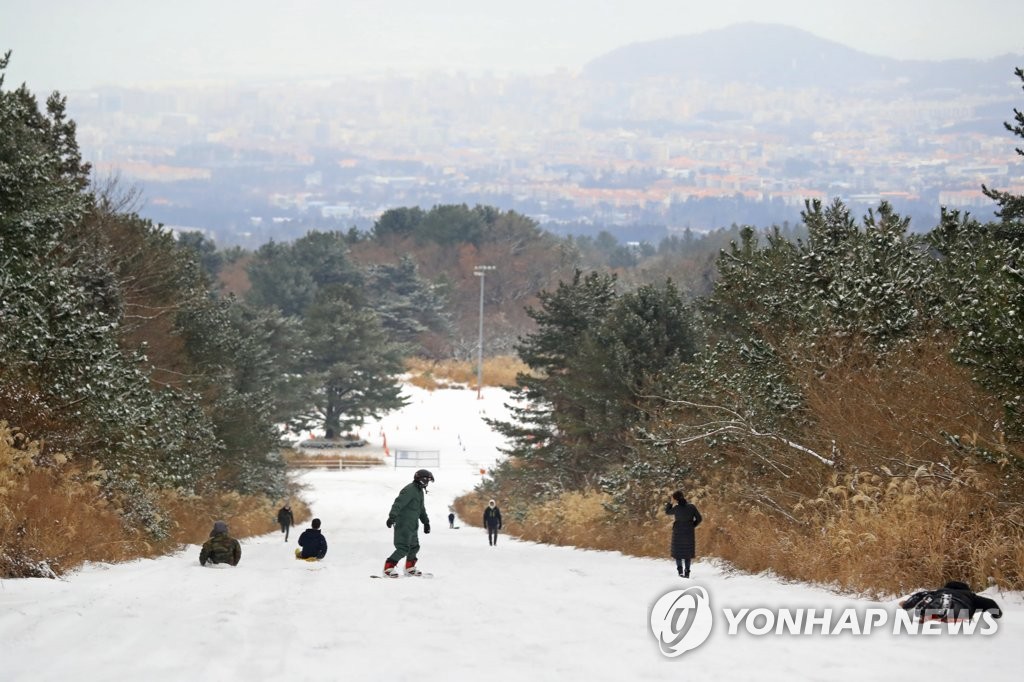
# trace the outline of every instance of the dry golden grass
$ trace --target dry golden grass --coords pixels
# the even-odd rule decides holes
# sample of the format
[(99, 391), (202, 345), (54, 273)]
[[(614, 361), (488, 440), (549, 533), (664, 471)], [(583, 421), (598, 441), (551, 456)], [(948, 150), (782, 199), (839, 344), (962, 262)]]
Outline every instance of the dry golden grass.
[(284, 460), (289, 468), (323, 468), (336, 469), (349, 467), (354, 468), (367, 468), (387, 465), (385, 461), (379, 457), (371, 455), (345, 454), (333, 454), (309, 455), (293, 450), (284, 450)]
[[(276, 512), (283, 502), (262, 497), (225, 493), (183, 497), (171, 490), (160, 493), (158, 502), (168, 534), (158, 541), (125, 524), (116, 500), (108, 500), (100, 492), (99, 482), (103, 472), (96, 468), (82, 466), (63, 454), (49, 455), (46, 467), (35, 464), (41, 449), (39, 444), (26, 440), (0, 420), (0, 577), (53, 576), (72, 570), (86, 562), (113, 562), (165, 554), (187, 544), (201, 543), (208, 537), (214, 521), (226, 520), (234, 537), (246, 537), (276, 530)], [(309, 518), (309, 508), (294, 496), (290, 500), (297, 522)]]
[[(718, 498), (694, 499), (705, 520), (697, 531), (697, 555), (721, 557), (740, 569), (755, 573), (768, 570), (785, 577), (872, 595), (898, 595), (923, 586), (937, 585), (953, 579), (964, 580), (979, 590), (993, 583), (1007, 589), (1024, 589), (1024, 519), (1017, 509), (1010, 519), (983, 505), (957, 503), (972, 495), (984, 496), (971, 472), (958, 474), (955, 483), (896, 478), (868, 493), (864, 490), (846, 497), (834, 491), (808, 503), (801, 512), (804, 523), (794, 525), (753, 506), (734, 506)], [(503, 507), (504, 530), (518, 537), (537, 542), (618, 551), (631, 555), (669, 558), (671, 518), (625, 523), (615, 521), (603, 508), (608, 497), (599, 492), (573, 492), (534, 506), (521, 506), (507, 501)], [(478, 525), (486, 501), (475, 492), (457, 499), (454, 509), (470, 525)]]
[(4, 493), (0, 500), (0, 577), (59, 574), (86, 561), (117, 561), (148, 553), (150, 547), (125, 533), (118, 514), (103, 502), (94, 484), (77, 480), (81, 472), (69, 467), (61, 476), (45, 470), (29, 470), (15, 481), (7, 480)]
[(956, 435), (973, 446), (1005, 454), (1007, 446), (996, 426), (1001, 420), (1000, 409), (996, 401), (982, 392), (971, 380), (968, 372), (951, 361), (943, 344), (925, 343), (894, 353), (883, 366), (872, 362), (869, 354), (849, 352), (844, 362), (831, 365), (823, 371), (806, 369), (800, 381), (807, 387), (807, 406), (816, 426), (807, 441), (821, 451), (828, 452), (834, 443), (842, 465), (852, 467), (891, 464), (891, 460), (911, 458), (919, 462), (941, 459), (949, 454), (949, 443), (944, 434)]
[(214, 522), (221, 519), (227, 522), (232, 536), (241, 538), (264, 534), (279, 529), (276, 519), (278, 509), (286, 503), (290, 504), (296, 524), (311, 518), (310, 510), (304, 502), (296, 497), (290, 497), (286, 500), (273, 500), (267, 497), (243, 495), (230, 492), (210, 495), (181, 497), (173, 493), (165, 494), (162, 504), (172, 522), (171, 547), (186, 544), (200, 544), (208, 538)]
[[(413, 358), (406, 361), (406, 368), (410, 376), (410, 383), (426, 390), (434, 390), (440, 388), (459, 388), (464, 387), (477, 388), (477, 367), (475, 362), (449, 360), (436, 362)], [(514, 387), (517, 373), (525, 373), (529, 371), (527, 366), (516, 357), (510, 355), (484, 359), (483, 380), (484, 386), (501, 387)]]
[(991, 480), (971, 468), (955, 469), (936, 463), (905, 476), (881, 476), (866, 471), (836, 476), (819, 497), (799, 502), (793, 512), (801, 523), (793, 524), (755, 508), (728, 505), (710, 499), (701, 507), (707, 522), (701, 526), (705, 552), (728, 559), (741, 568), (752, 571), (771, 569), (782, 575), (872, 594), (899, 594), (918, 587), (939, 584), (952, 579), (963, 580), (981, 590), (992, 582), (1010, 590), (1024, 588), (1024, 566), (1019, 560), (1024, 550), (1024, 516), (1019, 505), (998, 504), (990, 492)]
[[(522, 539), (550, 544), (569, 545), (593, 549), (619, 551), (637, 556), (654, 556), (667, 555), (668, 539), (664, 534), (664, 525), (656, 522), (645, 524), (624, 524), (615, 522), (607, 513), (604, 506), (608, 499), (605, 494), (593, 492), (571, 492), (538, 505), (531, 506), (508, 500), (498, 506), (502, 507), (503, 530)], [(473, 526), (481, 526), (483, 511), (489, 498), (477, 492), (471, 492), (457, 499), (453, 505), (460, 519)]]

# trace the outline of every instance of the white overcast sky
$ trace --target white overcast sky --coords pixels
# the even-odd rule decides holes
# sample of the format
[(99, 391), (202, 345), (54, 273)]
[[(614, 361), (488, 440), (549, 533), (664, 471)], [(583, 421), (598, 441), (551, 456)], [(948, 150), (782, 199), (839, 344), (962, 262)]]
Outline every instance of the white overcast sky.
[(698, 32), (750, 21), (791, 25), (869, 53), (900, 58), (986, 58), (1008, 53), (1024, 54), (1024, 0), (542, 0), (0, 0), (0, 51), (14, 50), (6, 87), (25, 81), (34, 89), (71, 90), (105, 84), (125, 84), (149, 81), (265, 77), (308, 78), (363, 72), (449, 70), (539, 73), (564, 68), (575, 70), (605, 52), (627, 44)]

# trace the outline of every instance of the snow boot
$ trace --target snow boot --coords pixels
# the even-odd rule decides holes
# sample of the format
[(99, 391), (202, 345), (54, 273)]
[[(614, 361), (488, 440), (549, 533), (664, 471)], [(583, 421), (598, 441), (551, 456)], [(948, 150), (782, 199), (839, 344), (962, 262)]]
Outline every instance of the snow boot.
[(391, 578), (399, 578), (400, 576), (399, 572), (397, 568), (397, 562), (386, 560), (383, 572), (383, 576)]
[(405, 574), (409, 576), (421, 576), (422, 572), (416, 567), (416, 560), (407, 560), (405, 566)]

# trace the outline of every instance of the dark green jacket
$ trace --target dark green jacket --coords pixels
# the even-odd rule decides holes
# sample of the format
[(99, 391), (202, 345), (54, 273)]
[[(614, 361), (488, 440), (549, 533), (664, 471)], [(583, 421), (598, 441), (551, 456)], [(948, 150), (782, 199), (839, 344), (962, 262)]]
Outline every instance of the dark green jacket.
[(396, 525), (405, 528), (417, 528), (417, 520), (422, 521), (425, 526), (430, 523), (425, 509), (424, 492), (414, 481), (403, 487), (395, 500), (388, 516), (395, 521)]
[(226, 563), (232, 565), (237, 565), (241, 556), (240, 543), (226, 533), (216, 533), (203, 544), (200, 555), (200, 565), (206, 565), (208, 561), (217, 564)]

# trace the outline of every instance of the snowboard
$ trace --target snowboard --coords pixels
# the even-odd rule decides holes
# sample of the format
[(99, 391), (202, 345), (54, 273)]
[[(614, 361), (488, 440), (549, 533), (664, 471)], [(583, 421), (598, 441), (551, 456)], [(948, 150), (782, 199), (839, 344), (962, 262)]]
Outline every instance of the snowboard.
[[(434, 574), (425, 572), (417, 576), (415, 575), (409, 575), (403, 574), (398, 577), (402, 579), (409, 578), (433, 578)], [(371, 574), (370, 577), (376, 579), (397, 579), (389, 576), (380, 575), (376, 574)]]

